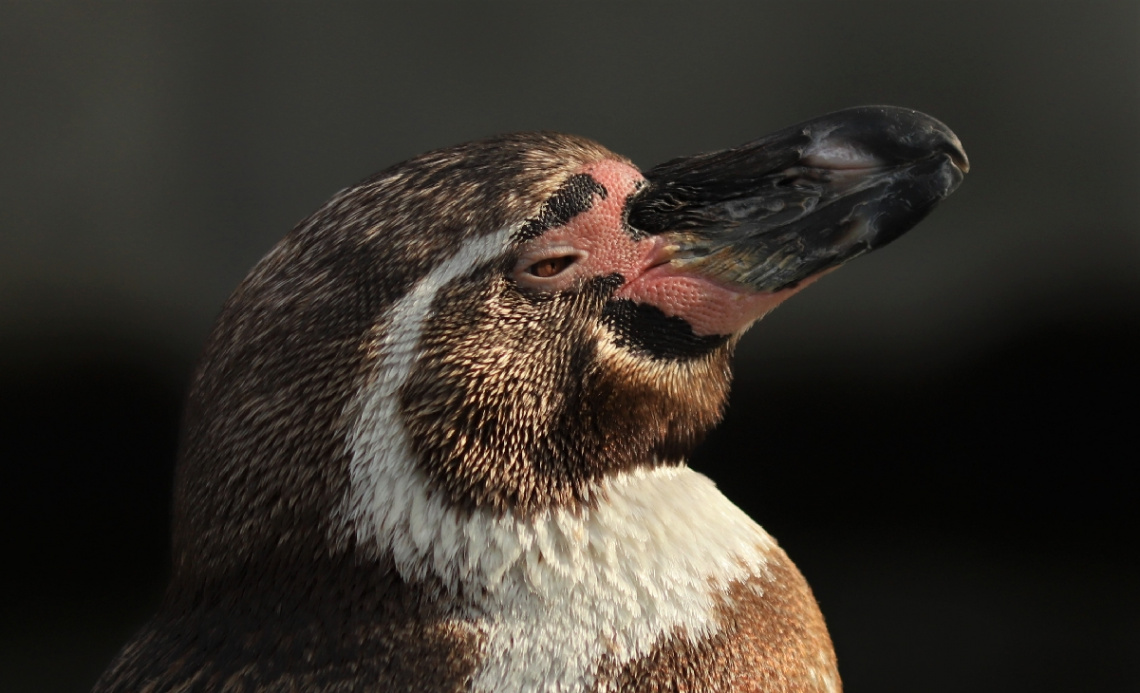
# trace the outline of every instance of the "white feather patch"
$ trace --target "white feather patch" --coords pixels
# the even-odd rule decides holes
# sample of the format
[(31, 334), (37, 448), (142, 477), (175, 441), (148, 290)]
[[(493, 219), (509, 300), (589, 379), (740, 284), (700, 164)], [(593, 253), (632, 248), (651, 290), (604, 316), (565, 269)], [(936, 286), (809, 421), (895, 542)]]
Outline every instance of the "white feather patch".
[[(486, 552), (486, 561), (475, 561), (478, 569), (458, 575), (465, 588), (485, 586), (472, 611), (480, 615), (488, 636), (486, 657), (476, 679), (476, 690), (587, 690), (602, 659), (620, 665), (648, 654), (659, 641), (681, 628), (694, 644), (719, 629), (716, 614), (718, 588), (763, 571), (766, 553), (774, 544), (768, 535), (716, 490), (711, 480), (687, 468), (671, 467), (616, 475), (600, 483), (597, 507), (586, 511), (554, 510), (528, 523), (509, 517), (474, 516), (467, 524), (486, 527), (486, 543), (462, 547), (463, 552)], [(435, 572), (452, 567), (435, 565)]]
[(439, 579), (456, 602), (455, 616), (474, 624), (487, 639), (473, 687), (479, 691), (589, 690), (601, 660), (620, 665), (649, 653), (656, 643), (682, 629), (694, 643), (717, 630), (717, 591), (729, 583), (762, 573), (773, 540), (702, 475), (684, 467), (660, 467), (612, 475), (595, 486), (594, 508), (557, 509), (526, 519), (480, 511), (464, 516), (429, 489), (426, 478), (416, 465), (397, 415), (396, 393), (409, 374), (432, 299), (441, 287), (502, 251), (509, 232), (472, 240), (425, 278), (390, 310), (380, 342), (374, 381), (363, 392), (352, 440), (351, 489), (344, 508), (360, 544), (392, 556), (399, 574), (409, 582), (429, 577)]

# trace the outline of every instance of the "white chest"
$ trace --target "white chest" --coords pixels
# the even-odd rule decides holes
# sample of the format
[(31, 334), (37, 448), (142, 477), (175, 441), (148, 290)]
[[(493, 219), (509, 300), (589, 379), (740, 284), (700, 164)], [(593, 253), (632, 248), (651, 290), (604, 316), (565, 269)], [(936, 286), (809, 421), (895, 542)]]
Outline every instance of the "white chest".
[(473, 688), (478, 691), (586, 691), (602, 660), (617, 666), (648, 653), (658, 641), (682, 632), (695, 642), (718, 631), (717, 593), (729, 583), (763, 573), (774, 540), (716, 489), (709, 479), (687, 468), (660, 468), (617, 475), (599, 484), (596, 506), (586, 511), (555, 510), (528, 520), (479, 512), (464, 518), (433, 496), (415, 470), (395, 467), (377, 472), (369, 506), (356, 508), (358, 538), (393, 556), (398, 570), (410, 582), (430, 576), (441, 580), (452, 596), (464, 596), (453, 616), (483, 632), (485, 646)]
[(476, 691), (526, 690), (588, 690), (599, 663), (604, 659), (619, 665), (649, 653), (655, 644), (681, 630), (695, 642), (717, 631), (717, 592), (729, 583), (763, 572), (766, 552), (775, 545), (769, 536), (716, 490), (711, 480), (686, 468), (626, 474), (608, 481), (601, 490), (604, 499), (585, 517), (556, 512), (532, 524), (505, 522), (489, 527), (486, 559), (470, 577), (483, 582), (487, 589), (472, 607), (488, 637), (484, 661), (476, 680)]

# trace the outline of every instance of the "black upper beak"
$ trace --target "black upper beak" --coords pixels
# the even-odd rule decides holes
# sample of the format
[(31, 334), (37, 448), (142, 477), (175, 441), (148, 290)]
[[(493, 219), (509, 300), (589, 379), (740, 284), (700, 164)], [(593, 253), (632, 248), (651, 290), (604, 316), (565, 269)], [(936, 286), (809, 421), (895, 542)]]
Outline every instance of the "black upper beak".
[(783, 130), (736, 148), (669, 161), (645, 173), (649, 184), (629, 205), (629, 223), (634, 230), (667, 236), (673, 264), (759, 291), (778, 291), (892, 241), (914, 226), (958, 186), (970, 165), (958, 139), (943, 123), (914, 110), (876, 105), (840, 111)]

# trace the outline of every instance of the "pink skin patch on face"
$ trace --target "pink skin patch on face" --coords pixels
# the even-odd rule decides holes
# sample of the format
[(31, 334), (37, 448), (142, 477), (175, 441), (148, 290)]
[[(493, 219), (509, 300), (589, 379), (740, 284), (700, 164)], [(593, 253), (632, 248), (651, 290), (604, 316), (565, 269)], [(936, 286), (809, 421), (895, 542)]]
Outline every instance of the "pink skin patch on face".
[[(565, 225), (551, 229), (526, 244), (514, 275), (520, 285), (541, 290), (553, 291), (564, 290), (587, 278), (619, 273), (627, 280), (614, 296), (655, 306), (667, 315), (684, 319), (697, 335), (730, 335), (740, 332), (784, 301), (814, 281), (817, 277), (807, 279), (794, 288), (775, 293), (751, 291), (744, 287), (723, 282), (685, 270), (671, 263), (672, 253), (667, 234), (652, 236), (635, 241), (623, 226), (624, 201), (645, 181), (638, 170), (625, 163), (613, 160), (603, 160), (586, 166), (577, 172), (590, 175), (609, 191), (605, 200), (596, 195), (590, 209), (575, 216)], [(572, 259), (563, 270), (551, 276), (536, 276), (530, 272), (545, 260)]]

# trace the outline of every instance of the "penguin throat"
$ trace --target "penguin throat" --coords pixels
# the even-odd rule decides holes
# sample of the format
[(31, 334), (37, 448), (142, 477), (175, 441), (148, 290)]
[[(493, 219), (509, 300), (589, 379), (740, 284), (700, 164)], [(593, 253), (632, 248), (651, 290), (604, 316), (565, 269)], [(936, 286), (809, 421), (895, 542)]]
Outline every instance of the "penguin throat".
[(681, 636), (693, 644), (720, 631), (719, 598), (729, 587), (763, 575), (776, 544), (705, 477), (683, 466), (636, 470), (613, 475), (594, 486), (594, 502), (586, 508), (556, 508), (526, 518), (480, 510), (467, 513), (449, 505), (408, 461), (390, 460), (364, 475), (365, 464), (355, 467), (349, 508), (356, 545), (370, 552), (379, 565), (392, 563), (402, 579), (411, 584), (442, 585), (439, 596), (451, 614), (476, 625), (485, 638), (485, 656), (477, 673), (474, 690), (537, 690), (555, 677), (563, 690), (579, 690), (601, 660), (625, 663), (650, 651), (663, 638)]

